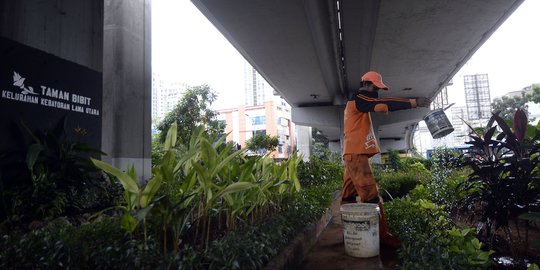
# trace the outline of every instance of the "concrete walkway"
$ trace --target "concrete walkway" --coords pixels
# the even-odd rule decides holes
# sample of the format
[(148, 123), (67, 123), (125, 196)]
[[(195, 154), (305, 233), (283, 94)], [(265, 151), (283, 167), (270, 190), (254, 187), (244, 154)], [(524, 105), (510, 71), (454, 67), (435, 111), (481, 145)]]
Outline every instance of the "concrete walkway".
[(394, 250), (388, 249), (381, 247), (380, 256), (369, 258), (357, 258), (346, 255), (343, 240), (343, 234), (341, 216), (339, 211), (340, 205), (340, 200), (338, 199), (333, 201), (331, 208), (333, 217), (329, 224), (321, 234), (319, 240), (310, 252), (306, 259), (304, 260), (302, 269), (307, 270), (326, 270), (355, 269), (364, 269), (368, 270), (375, 269), (394, 269), (398, 261), (397, 255)]

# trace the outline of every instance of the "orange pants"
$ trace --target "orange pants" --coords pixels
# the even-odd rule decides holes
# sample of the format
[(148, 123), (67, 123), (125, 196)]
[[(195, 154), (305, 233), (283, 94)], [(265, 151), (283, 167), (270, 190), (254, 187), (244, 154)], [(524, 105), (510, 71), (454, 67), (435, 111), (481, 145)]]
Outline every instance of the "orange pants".
[(344, 164), (344, 179), (342, 193), (342, 203), (356, 202), (356, 196), (360, 197), (361, 202), (372, 202), (376, 203), (379, 202), (379, 192), (370, 167), (368, 155), (358, 154), (347, 154), (343, 156)]
[(343, 156), (344, 162), (344, 179), (342, 193), (342, 199), (341, 204), (352, 203), (356, 202), (356, 196), (360, 196), (360, 202), (378, 203), (380, 211), (379, 233), (381, 244), (394, 248), (399, 248), (401, 244), (400, 240), (389, 232), (384, 213), (383, 201), (379, 194), (378, 188), (372, 173), (368, 155), (356, 154), (347, 154)]

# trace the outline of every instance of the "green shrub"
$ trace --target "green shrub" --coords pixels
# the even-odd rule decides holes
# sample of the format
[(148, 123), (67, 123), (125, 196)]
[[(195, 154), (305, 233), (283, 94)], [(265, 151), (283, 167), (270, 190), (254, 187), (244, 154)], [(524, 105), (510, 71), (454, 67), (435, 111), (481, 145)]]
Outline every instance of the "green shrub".
[(423, 183), (425, 180), (426, 175), (419, 174), (413, 171), (406, 172), (380, 172), (376, 177), (377, 184), (378, 183), (381, 195), (386, 202), (395, 198), (400, 198), (406, 195), (408, 192), (416, 187), (416, 185)]
[(514, 253), (520, 249), (525, 240), (520, 236), (527, 235), (528, 227), (524, 232), (520, 232), (520, 227), (516, 226), (517, 233), (512, 233), (509, 227), (512, 221), (521, 215), (535, 210), (538, 206), (538, 194), (540, 194), (540, 176), (538, 168), (540, 164), (540, 133), (537, 128), (534, 137), (526, 137), (527, 119), (525, 112), (521, 109), (517, 109), (514, 116), (513, 130), (497, 112), (493, 114), (483, 132), (475, 132), (469, 136), (472, 141), (466, 142), (472, 146), (464, 156), (464, 164), (469, 167), (472, 171), (467, 180), (463, 183), (462, 188), (468, 192), (461, 203), (464, 209), (473, 210), (468, 213), (480, 216), (480, 234), (484, 234), (489, 239), (488, 244), (491, 246), (499, 229), (503, 231)]
[(103, 155), (101, 151), (92, 148), (87, 144), (83, 142), (87, 132), (82, 128), (72, 129), (67, 129), (67, 119), (63, 117), (52, 130), (30, 132), (30, 127), (23, 124), (23, 131), (20, 135), (21, 143), (16, 151), (5, 153), (0, 153), (0, 201), (2, 205), (0, 209), (0, 225), (5, 220), (14, 225), (21, 226), (37, 220), (51, 220), (64, 215), (72, 216), (90, 212), (114, 204), (118, 194), (118, 187), (107, 182), (90, 162), (89, 157)]
[(431, 159), (431, 176), (425, 185), (430, 194), (429, 199), (434, 202), (451, 208), (456, 207), (459, 201), (461, 201), (465, 194), (459, 187), (460, 184), (466, 180), (469, 171), (460, 166), (461, 162), (462, 162), (457, 151), (444, 148), (439, 148), (434, 151)]
[(400, 238), (404, 243), (413, 242), (419, 238), (426, 237), (436, 232), (442, 231), (452, 228), (447, 214), (441, 206), (439, 206), (428, 200), (421, 200), (415, 201), (408, 197), (404, 198), (396, 199), (390, 202), (385, 203), (385, 211), (388, 217), (388, 224), (390, 231)]
[(404, 165), (399, 155), (399, 152), (395, 150), (390, 150), (387, 154), (387, 164), (390, 170), (395, 172), (403, 170)]
[(476, 237), (472, 229), (452, 228), (449, 218), (443, 207), (424, 199), (415, 200), (411, 197), (426, 197), (427, 191), (424, 186), (420, 185), (412, 191), (411, 196), (385, 203), (388, 224), (391, 232), (402, 240), (402, 247), (398, 252), (400, 260), (398, 269), (488, 269), (491, 264), (490, 255), (494, 252), (482, 250), (482, 245)]
[(409, 243), (399, 250), (399, 256), (401, 261), (397, 268), (400, 269), (412, 269), (417, 270), (424, 269), (428, 270), (435, 269), (489, 269), (493, 264), (490, 258), (494, 251), (484, 251), (480, 242), (475, 236), (473, 229), (469, 228), (461, 229), (455, 227), (450, 230), (442, 231), (417, 240)]
[(430, 160), (422, 157), (403, 157), (402, 159), (402, 163), (405, 167), (406, 168), (410, 170), (410, 167), (414, 164), (418, 163), (422, 164), (425, 169), (430, 168), (431, 163)]
[[(164, 252), (160, 241), (150, 236), (145, 242), (140, 228), (132, 234), (128, 234), (121, 228), (119, 220), (107, 218), (100, 222), (83, 225), (78, 227), (72, 226), (64, 219), (60, 219), (43, 228), (21, 236), (16, 234), (2, 235), (0, 239), (0, 269), (47, 269), (54, 268), (101, 269), (260, 269), (277, 254), (308, 224), (319, 218), (326, 210), (332, 199), (336, 185), (322, 185), (304, 189), (287, 200), (288, 208), (266, 220), (244, 228), (239, 231), (228, 233), (222, 238), (213, 241), (207, 251), (196, 249), (183, 243), (178, 253)], [(149, 227), (156, 230), (161, 228)]]
[[(332, 200), (333, 194), (341, 185), (342, 170), (340, 165), (326, 161), (314, 160), (304, 171), (304, 175), (309, 175), (307, 188), (301, 189), (297, 173), (299, 160), (295, 154), (287, 160), (278, 163), (268, 157), (243, 158), (242, 151), (233, 151), (232, 145), (222, 144), (224, 137), (220, 140), (200, 129), (195, 132), (185, 154), (177, 158), (174, 140), (177, 124), (173, 124), (164, 145), (165, 152), (154, 166), (152, 178), (143, 186), (138, 183), (136, 173), (132, 167), (126, 173), (101, 161), (92, 160), (95, 165), (114, 176), (125, 190), (125, 201), (116, 206), (100, 210), (94, 217), (104, 221), (74, 227), (65, 219), (60, 219), (42, 228), (26, 234), (6, 233), (0, 232), (0, 268), (78, 268), (101, 269), (121, 268), (134, 269), (178, 268), (191, 269), (246, 269), (261, 268), (305, 226), (321, 216)], [(113, 218), (107, 218), (106, 214), (112, 214)]]
[(335, 189), (332, 185), (325, 185), (304, 189), (289, 202), (289, 208), (285, 211), (275, 216), (263, 223), (260, 223), (237, 232), (230, 233), (221, 239), (214, 241), (211, 245), (208, 251), (207, 263), (210, 269), (260, 269), (286, 246), (296, 235), (300, 230), (304, 229), (306, 225), (316, 220), (325, 212), (333, 197), (332, 195)]
[(414, 189), (409, 192), (407, 196), (412, 200), (414, 201), (423, 200), (431, 200), (431, 194), (429, 190), (424, 186), (426, 185), (419, 184), (421, 185), (417, 185)]
[(13, 235), (3, 235), (0, 241), (0, 269), (15, 269), (19, 268), (28, 269), (73, 268), (78, 269), (139, 269), (143, 267), (152, 268), (165, 264), (170, 258), (160, 256), (158, 243), (151, 239), (146, 242), (128, 237), (120, 227), (117, 220), (108, 219), (101, 222), (74, 227), (62, 220), (52, 223), (45, 227), (22, 236)]
[(343, 177), (343, 167), (341, 164), (333, 162), (320, 159), (315, 156), (311, 156), (310, 161), (306, 162), (300, 162), (297, 173), (301, 183), (303, 187), (307, 187), (315, 185), (321, 185), (330, 183), (335, 182), (341, 182)]

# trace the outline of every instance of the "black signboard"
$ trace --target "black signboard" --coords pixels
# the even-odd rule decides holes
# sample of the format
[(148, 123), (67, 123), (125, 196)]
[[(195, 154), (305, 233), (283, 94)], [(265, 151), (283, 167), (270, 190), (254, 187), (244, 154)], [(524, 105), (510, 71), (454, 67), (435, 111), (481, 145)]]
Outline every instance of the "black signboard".
[(13, 150), (21, 144), (21, 137), (30, 137), (22, 126), (27, 126), (32, 132), (53, 130), (62, 119), (66, 120), (66, 135), (72, 139), (87, 143), (96, 150), (101, 148), (102, 83), (102, 74), (96, 71), (45, 52), (24, 45), (0, 36), (0, 153), (6, 151)]

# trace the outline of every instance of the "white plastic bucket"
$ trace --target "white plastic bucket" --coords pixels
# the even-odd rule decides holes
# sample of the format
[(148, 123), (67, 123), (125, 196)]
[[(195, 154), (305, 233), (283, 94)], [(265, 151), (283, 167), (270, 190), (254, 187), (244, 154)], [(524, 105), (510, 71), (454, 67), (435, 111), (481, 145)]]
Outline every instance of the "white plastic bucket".
[(424, 117), (424, 120), (433, 138), (436, 139), (441, 138), (449, 134), (454, 131), (454, 129), (451, 123), (448, 119), (443, 109), (438, 109), (431, 112)]
[(344, 230), (344, 241), (346, 254), (355, 257), (367, 258), (377, 256), (379, 255), (380, 242), (379, 237), (379, 208), (377, 204), (367, 203), (354, 203), (350, 204), (345, 204), (340, 207)]

